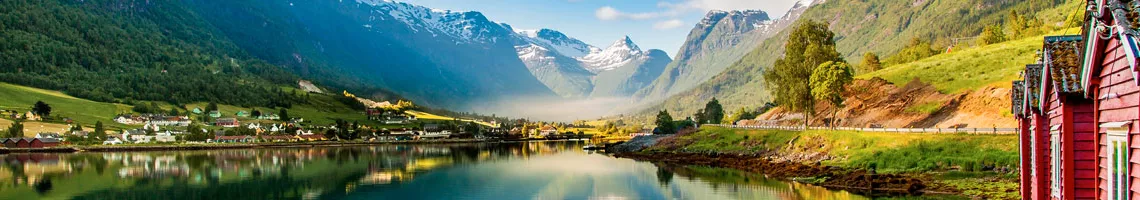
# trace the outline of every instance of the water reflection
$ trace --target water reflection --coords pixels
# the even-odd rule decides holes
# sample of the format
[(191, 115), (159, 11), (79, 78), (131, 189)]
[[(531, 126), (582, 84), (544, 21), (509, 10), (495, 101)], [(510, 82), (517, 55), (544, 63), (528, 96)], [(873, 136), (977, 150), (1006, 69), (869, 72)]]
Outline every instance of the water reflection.
[(771, 180), (758, 175), (731, 170), (701, 167), (667, 166), (582, 152), (580, 142), (553, 142), (545, 143), (466, 144), (460, 145), (397, 145), (350, 147), (259, 149), (201, 151), (0, 155), (0, 191), (3, 199), (862, 199), (845, 192), (836, 192), (812, 186)]

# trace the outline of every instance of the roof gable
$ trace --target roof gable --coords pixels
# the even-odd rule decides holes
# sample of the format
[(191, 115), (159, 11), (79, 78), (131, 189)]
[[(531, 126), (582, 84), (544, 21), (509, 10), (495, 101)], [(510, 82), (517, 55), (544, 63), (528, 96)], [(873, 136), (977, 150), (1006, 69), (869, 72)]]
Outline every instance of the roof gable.
[(1025, 85), (1023, 80), (1019, 80), (1017, 81), (1013, 81), (1012, 85), (1011, 96), (1011, 102), (1012, 100), (1011, 109), (1011, 113), (1015, 116), (1020, 117), (1024, 116), (1023, 113), (1025, 111), (1024, 107), (1025, 95)]
[(1083, 84), (1080, 77), (1081, 71), (1081, 44), (1082, 39), (1080, 35), (1069, 35), (1065, 36), (1051, 36), (1045, 37), (1043, 53), (1042, 53), (1045, 69), (1042, 76), (1046, 78), (1043, 83), (1052, 85), (1043, 85), (1042, 88), (1047, 88), (1047, 86), (1052, 86), (1052, 90), (1058, 93), (1084, 93)]
[(1031, 111), (1036, 111), (1040, 112), (1041, 103), (1043, 102), (1041, 99), (1043, 90), (1041, 82), (1042, 82), (1043, 66), (1039, 64), (1031, 64), (1026, 66), (1024, 73), (1025, 96), (1026, 104), (1025, 102), (1026, 110)]

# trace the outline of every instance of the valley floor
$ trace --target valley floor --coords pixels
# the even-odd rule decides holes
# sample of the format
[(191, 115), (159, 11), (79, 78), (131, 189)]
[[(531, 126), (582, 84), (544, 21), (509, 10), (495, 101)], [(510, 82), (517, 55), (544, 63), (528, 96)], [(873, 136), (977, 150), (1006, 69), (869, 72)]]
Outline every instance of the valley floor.
[(823, 130), (797, 131), (765, 130), (745, 130), (714, 127), (706, 127), (695, 133), (656, 137), (652, 145), (634, 152), (616, 153), (621, 157), (677, 164), (698, 165), (732, 168), (764, 174), (768, 176), (793, 180), (874, 196), (904, 196), (918, 194), (959, 194), (974, 198), (997, 199), (1016, 199), (1017, 180), (1015, 175), (1017, 168), (1016, 135), (918, 134), (885, 133)]

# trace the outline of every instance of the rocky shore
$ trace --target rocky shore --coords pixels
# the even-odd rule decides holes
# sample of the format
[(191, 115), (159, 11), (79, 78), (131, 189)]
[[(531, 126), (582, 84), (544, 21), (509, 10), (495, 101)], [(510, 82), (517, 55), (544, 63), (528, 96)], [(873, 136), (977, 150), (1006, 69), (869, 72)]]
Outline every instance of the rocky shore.
[(761, 174), (774, 178), (804, 182), (832, 189), (843, 190), (862, 195), (877, 197), (878, 196), (900, 196), (930, 194), (949, 194), (954, 192), (928, 186), (925, 179), (919, 175), (891, 174), (878, 174), (871, 171), (856, 169), (847, 169), (819, 164), (805, 164), (793, 162), (780, 162), (765, 158), (743, 155), (730, 155), (679, 153), (663, 153), (659, 152), (651, 153), (628, 152), (613, 154), (617, 157), (654, 162), (662, 162), (670, 164), (709, 166), (736, 169)]

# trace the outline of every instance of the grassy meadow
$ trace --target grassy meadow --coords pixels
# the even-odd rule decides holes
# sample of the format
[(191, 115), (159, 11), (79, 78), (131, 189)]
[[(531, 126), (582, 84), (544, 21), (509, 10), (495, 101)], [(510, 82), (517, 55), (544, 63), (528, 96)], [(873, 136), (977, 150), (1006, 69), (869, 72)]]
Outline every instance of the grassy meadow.
[[(4, 83), (0, 83), (0, 110), (14, 110), (22, 113), (29, 111), (36, 101), (42, 101), (48, 104), (52, 107), (52, 115), (69, 118), (86, 126), (94, 125), (96, 121), (101, 121), (107, 125), (113, 124), (112, 117), (121, 112), (129, 112), (132, 107), (127, 105), (110, 103), (97, 102), (89, 100), (77, 98), (57, 91), (46, 90)], [(5, 125), (0, 125), (0, 127), (8, 127)]]
[(1079, 34), (1079, 28), (1073, 28), (1053, 32), (1048, 34), (966, 49), (955, 49), (951, 52), (937, 55), (908, 63), (891, 66), (877, 71), (859, 75), (856, 79), (869, 79), (873, 77), (880, 77), (896, 85), (902, 86), (916, 78), (925, 83), (931, 84), (941, 92), (947, 94), (953, 94), (989, 86), (1003, 86), (1008, 87), (1010, 81), (1020, 78), (1018, 73), (1027, 64), (1035, 63), (1035, 52), (1041, 48), (1044, 36), (1074, 34)]

